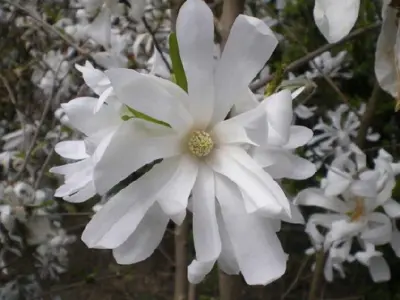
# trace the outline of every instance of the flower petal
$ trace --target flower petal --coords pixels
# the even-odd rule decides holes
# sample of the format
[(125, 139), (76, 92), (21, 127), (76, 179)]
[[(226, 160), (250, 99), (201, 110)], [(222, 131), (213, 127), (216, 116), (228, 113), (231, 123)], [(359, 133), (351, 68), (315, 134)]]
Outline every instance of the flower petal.
[(170, 134), (174, 132), (169, 128), (161, 126), (140, 120), (131, 119), (122, 123), (118, 130), (114, 133), (108, 146), (100, 160), (95, 167), (94, 177), (96, 189), (99, 194), (103, 194), (116, 184), (141, 167), (158, 159), (171, 157), (181, 153), (180, 137)]
[(198, 171), (198, 162), (189, 155), (184, 155), (180, 157), (178, 165), (175, 173), (170, 185), (164, 189), (162, 196), (158, 201), (164, 213), (168, 215), (174, 222), (178, 223), (183, 221), (184, 217), (181, 212), (185, 212), (188, 204), (188, 199), (191, 193), (195, 183), (197, 177)]
[(392, 225), (390, 219), (384, 214), (375, 212), (370, 214), (368, 218), (369, 220), (368, 227), (364, 229), (360, 237), (367, 242), (371, 243), (375, 245), (382, 245), (387, 243), (391, 241), (392, 229)]
[(215, 73), (216, 102), (214, 110), (213, 123), (214, 124), (224, 119), (234, 104), (238, 103), (243, 96), (247, 93), (247, 89), (250, 83), (264, 66), (268, 59), (269, 59), (278, 43), (278, 41), (274, 34), (264, 22), (256, 18), (243, 15), (239, 15), (233, 24), (221, 58), (217, 65)]
[(75, 193), (69, 196), (64, 196), (63, 199), (68, 202), (73, 203), (81, 203), (89, 199), (95, 195), (96, 193), (95, 188), (93, 182), (89, 182), (82, 188)]
[(360, 5), (360, 0), (315, 0), (314, 15), (315, 22), (318, 28), (324, 36), (330, 43), (334, 43), (340, 40), (348, 34), (354, 25), (357, 19)]
[(104, 248), (113, 249), (123, 244), (135, 230), (149, 209), (153, 205), (157, 198), (161, 196), (164, 188), (168, 187), (174, 177), (178, 161), (177, 157), (164, 160), (144, 175), (123, 189), (109, 200), (87, 225), (82, 235), (82, 239), (87, 246), (91, 248)]
[(165, 122), (178, 131), (187, 129), (192, 123), (192, 119), (189, 113), (186, 109), (183, 103), (188, 102), (186, 93), (175, 84), (167, 80), (148, 74), (143, 74), (131, 69), (110, 69), (105, 72), (109, 78), (115, 93), (119, 101), (140, 112), (148, 115), (154, 118)]
[(396, 201), (392, 199), (390, 199), (383, 204), (383, 208), (386, 214), (391, 218), (396, 219), (400, 217), (400, 204)]
[(231, 182), (221, 176), (217, 176), (216, 187), (216, 193), (218, 200), (221, 204), (221, 213), (234, 250), (239, 267), (247, 283), (251, 285), (265, 285), (277, 279), (283, 275), (286, 269), (286, 264), (287, 256), (284, 252), (272, 226), (268, 226), (267, 222), (261, 222), (261, 218), (254, 214), (249, 214), (246, 212), (238, 190)]
[(196, 126), (205, 128), (209, 123), (211, 119), (214, 107), (214, 60), (213, 56), (214, 44), (214, 25), (213, 13), (204, 1), (200, 0), (189, 0), (184, 3), (180, 9), (176, 24), (176, 29), (180, 55), (187, 79), (188, 87), (188, 92), (191, 101), (189, 102), (190, 111), (195, 121)]
[(276, 179), (285, 178), (297, 180), (303, 180), (308, 178), (314, 175), (316, 171), (316, 167), (314, 164), (307, 160), (291, 153), (288, 151), (281, 151), (281, 155), (285, 156), (282, 165), (280, 162), (271, 165), (266, 168), (266, 170), (272, 177)]
[(215, 261), (218, 257), (221, 251), (221, 242), (219, 234), (215, 208), (216, 204), (215, 197), (214, 175), (211, 169), (207, 166), (202, 164), (200, 167), (199, 172), (193, 191), (193, 232), (194, 244), (196, 252), (196, 260), (205, 262), (208, 261)]
[(289, 90), (284, 90), (272, 95), (264, 100), (267, 119), (269, 125), (268, 130), (268, 145), (283, 145), (287, 143), (289, 139), (291, 129), (291, 125), (293, 116), (292, 105), (292, 101), (291, 94)]
[[(259, 174), (255, 174), (250, 170), (250, 166), (243, 165), (240, 163), (230, 155), (232, 151), (227, 150), (215, 149), (213, 156), (209, 162), (214, 171), (227, 177), (240, 187), (242, 192), (246, 193), (248, 200), (252, 202), (252, 205), (247, 207), (252, 207), (252, 210), (248, 212), (253, 212), (258, 209), (262, 209), (265, 213), (269, 213), (272, 215), (279, 215), (283, 209), (282, 204), (278, 201), (288, 201), (281, 198), (286, 198), (278, 185), (273, 181), (271, 177), (260, 168), (260, 173), (264, 173), (261, 180)], [(247, 160), (245, 155), (241, 155)]]
[(323, 190), (316, 188), (308, 188), (301, 191), (297, 196), (293, 202), (297, 205), (314, 206), (319, 207), (335, 212), (342, 213), (346, 213), (349, 209), (345, 202), (344, 202), (338, 198), (334, 197), (328, 197), (324, 194)]
[(113, 250), (113, 255), (119, 265), (132, 264), (146, 259), (151, 255), (160, 243), (166, 229), (169, 219), (164, 213), (158, 204), (156, 202), (147, 212), (135, 230), (123, 244)]
[(231, 241), (221, 214), (221, 209), (217, 209), (217, 218), (222, 247), (220, 256), (218, 260), (218, 265), (222, 271), (229, 275), (234, 275), (239, 274), (240, 268), (236, 259), (234, 250)]
[(61, 156), (68, 159), (75, 159), (75, 160), (88, 158), (90, 156), (86, 153), (86, 149), (84, 141), (63, 141), (58, 143), (57, 143), (55, 147), (55, 152)]
[(375, 256), (370, 259), (369, 264), (369, 268), (370, 274), (374, 282), (378, 283), (381, 282), (389, 281), (391, 277), (390, 270), (389, 266), (384, 257), (380, 256)]
[(284, 145), (285, 150), (286, 149), (295, 149), (299, 147), (303, 146), (309, 142), (312, 139), (313, 135), (313, 131), (310, 129), (306, 127), (302, 126), (291, 126), (290, 129), (290, 133), (288, 142)]

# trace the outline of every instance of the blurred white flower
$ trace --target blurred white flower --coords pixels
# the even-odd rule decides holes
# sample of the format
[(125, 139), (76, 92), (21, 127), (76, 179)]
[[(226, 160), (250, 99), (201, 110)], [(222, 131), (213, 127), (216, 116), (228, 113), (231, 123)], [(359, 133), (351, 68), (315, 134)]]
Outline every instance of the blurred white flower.
[(331, 52), (326, 51), (309, 62), (309, 65), (311, 70), (306, 72), (305, 75), (308, 78), (312, 79), (326, 75), (332, 78), (339, 78), (350, 79), (353, 75), (351, 71), (342, 71), (342, 69), (348, 66), (346, 59), (347, 52), (343, 51), (339, 52), (336, 56), (332, 56)]

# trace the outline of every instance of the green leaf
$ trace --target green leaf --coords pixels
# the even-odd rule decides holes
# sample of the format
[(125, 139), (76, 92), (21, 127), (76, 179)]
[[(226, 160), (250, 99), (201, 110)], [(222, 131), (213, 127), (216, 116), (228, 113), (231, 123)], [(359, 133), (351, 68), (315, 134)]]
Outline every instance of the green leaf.
[[(151, 117), (128, 106), (127, 107), (127, 108), (129, 111), (133, 116), (133, 117), (141, 119), (154, 123), (168, 127), (172, 127), (167, 123), (165, 122)], [(122, 116), (123, 121), (124, 120), (128, 120), (129, 118), (129, 116), (125, 116), (126, 115)]]
[(178, 43), (177, 40), (176, 35), (173, 31), (169, 37), (169, 43), (170, 55), (172, 63), (173, 74), (175, 79), (176, 84), (180, 87), (185, 91), (188, 92), (188, 87), (187, 80), (183, 66), (180, 56)]

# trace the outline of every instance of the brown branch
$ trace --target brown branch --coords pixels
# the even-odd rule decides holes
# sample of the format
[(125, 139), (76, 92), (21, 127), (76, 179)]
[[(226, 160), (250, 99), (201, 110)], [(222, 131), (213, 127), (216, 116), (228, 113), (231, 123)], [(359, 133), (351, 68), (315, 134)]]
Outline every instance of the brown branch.
[[(354, 39), (355, 38), (378, 28), (381, 26), (381, 22), (377, 22), (379, 23), (372, 24), (362, 28), (355, 30), (341, 40), (335, 43), (330, 44), (326, 44), (317, 49), (313, 51), (308, 53), (302, 57), (289, 64), (285, 69), (285, 73), (292, 72), (303, 66), (314, 58), (325, 52), (330, 50), (335, 47), (343, 44)], [(255, 91), (263, 87), (274, 78), (274, 74), (267, 76), (262, 78), (250, 85), (251, 90)]]
[(180, 226), (176, 226), (175, 233), (175, 275), (174, 300), (186, 300), (188, 293), (187, 270), (188, 255), (187, 250), (187, 243), (189, 231), (189, 225), (188, 218), (186, 218)]
[(324, 267), (325, 259), (325, 254), (323, 250), (319, 250), (315, 255), (316, 259), (315, 263), (315, 267), (310, 287), (309, 295), (308, 300), (316, 300), (320, 299), (319, 294), (320, 288), (320, 284), (322, 279)]
[(243, 12), (244, 10), (244, 0), (224, 0), (223, 4), (222, 13), (219, 24), (220, 31), (221, 37), (221, 51), (223, 50), (229, 35), (230, 30), (237, 16)]
[(189, 284), (189, 287), (188, 300), (196, 300), (196, 285), (194, 284)]
[[(222, 52), (228, 39), (229, 33), (233, 24), (235, 20), (239, 14), (243, 13), (244, 9), (244, 0), (224, 0), (223, 4), (221, 17), (218, 23), (218, 30), (221, 36), (221, 52)], [(219, 270), (219, 300), (234, 300), (239, 298), (240, 286), (241, 282), (239, 276), (230, 276)]]
[(369, 128), (375, 112), (377, 102), (378, 102), (380, 91), (380, 87), (378, 83), (379, 82), (375, 82), (373, 89), (373, 90), (369, 99), (366, 108), (366, 110), (361, 119), (361, 122), (356, 141), (357, 146), (361, 149), (364, 147), (366, 137), (368, 132), (368, 128)]

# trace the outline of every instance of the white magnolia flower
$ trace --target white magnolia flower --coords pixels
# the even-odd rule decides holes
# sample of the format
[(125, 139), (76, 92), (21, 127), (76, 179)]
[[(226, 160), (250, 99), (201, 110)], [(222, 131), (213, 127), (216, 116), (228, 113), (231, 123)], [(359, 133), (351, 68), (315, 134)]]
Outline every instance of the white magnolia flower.
[(332, 78), (341, 78), (348, 79), (352, 77), (352, 72), (347, 72), (342, 70), (342, 68), (346, 67), (346, 58), (347, 52), (343, 51), (339, 52), (336, 56), (332, 56), (331, 52), (327, 51), (314, 58), (309, 64), (311, 70), (306, 72), (305, 75), (308, 78), (312, 79), (326, 75)]
[(62, 106), (68, 116), (69, 122), (73, 127), (86, 135), (85, 140), (67, 141), (60, 142), (56, 145), (55, 150), (58, 154), (67, 159), (80, 161), (64, 165), (51, 168), (50, 172), (63, 175), (65, 176), (65, 183), (56, 190), (55, 197), (63, 197), (64, 200), (71, 202), (82, 202), (97, 194), (93, 182), (93, 171), (96, 164), (103, 154), (112, 136), (122, 121), (121, 118), (121, 104), (110, 101), (107, 105), (102, 105), (98, 112), (94, 114), (95, 109), (98, 105), (99, 99), (90, 97), (82, 97), (70, 101)]
[[(346, 104), (342, 104), (334, 111), (328, 111), (327, 114), (329, 121), (328, 125), (321, 118), (318, 124), (314, 126), (313, 130), (317, 132), (311, 140), (310, 139), (309, 145), (317, 144), (322, 152), (331, 152), (333, 147), (336, 153), (340, 153), (348, 149), (352, 141), (356, 138), (358, 130), (360, 126), (360, 121), (357, 115), (352, 111), (349, 108)], [(373, 133), (371, 128), (369, 128), (366, 138), (369, 141), (377, 141), (381, 136), (377, 133)], [(365, 111), (365, 105), (363, 102), (358, 112), (361, 116)]]
[(328, 42), (333, 43), (337, 42), (348, 34), (356, 22), (358, 16), (360, 4), (360, 0), (315, 0), (314, 12), (314, 19), (317, 26), (320, 31), (328, 41)]
[[(152, 122), (134, 118), (124, 121), (116, 131), (102, 157), (95, 167), (94, 176), (95, 188), (101, 195), (139, 168), (156, 160), (163, 159), (148, 172), (112, 197), (88, 224), (82, 236), (83, 241), (91, 248), (111, 248), (118, 263), (131, 264), (147, 258), (159, 244), (170, 218), (179, 223), (183, 220), (190, 195), (192, 195), (193, 227), (196, 258), (189, 267), (189, 280), (195, 283), (200, 281), (211, 269), (217, 260), (224, 271), (230, 274), (241, 272), (249, 284), (266, 284), (280, 277), (285, 272), (286, 256), (282, 249), (271, 221), (262, 218), (256, 211), (274, 217), (285, 215), (290, 216), (290, 204), (278, 184), (242, 149), (240, 145), (253, 145), (264, 140), (268, 130), (277, 137), (282, 134), (283, 145), (289, 136), (282, 133), (281, 124), (287, 121), (277, 122), (271, 129), (267, 123), (258, 131), (249, 126), (266, 117), (265, 107), (270, 99), (278, 98), (277, 105), (291, 101), (290, 92), (284, 91), (272, 96), (254, 109), (230, 119), (224, 120), (235, 103), (242, 97), (253, 97), (247, 86), (264, 65), (277, 44), (277, 40), (267, 26), (260, 20), (240, 15), (233, 25), (224, 51), (216, 67), (213, 56), (214, 42), (213, 13), (202, 0), (189, 0), (182, 5), (177, 21), (177, 36), (180, 53), (188, 84), (188, 94), (168, 80), (126, 69), (116, 69), (106, 71), (118, 100), (129, 107), (158, 120)], [(276, 112), (282, 111), (278, 105)]]
[(376, 77), (382, 89), (389, 93), (396, 99), (399, 97), (400, 79), (400, 33), (397, 20), (397, 12), (396, 8), (392, 7), (389, 0), (383, 0), (382, 13), (383, 22), (380, 34), (377, 43), (375, 58), (375, 71)]

